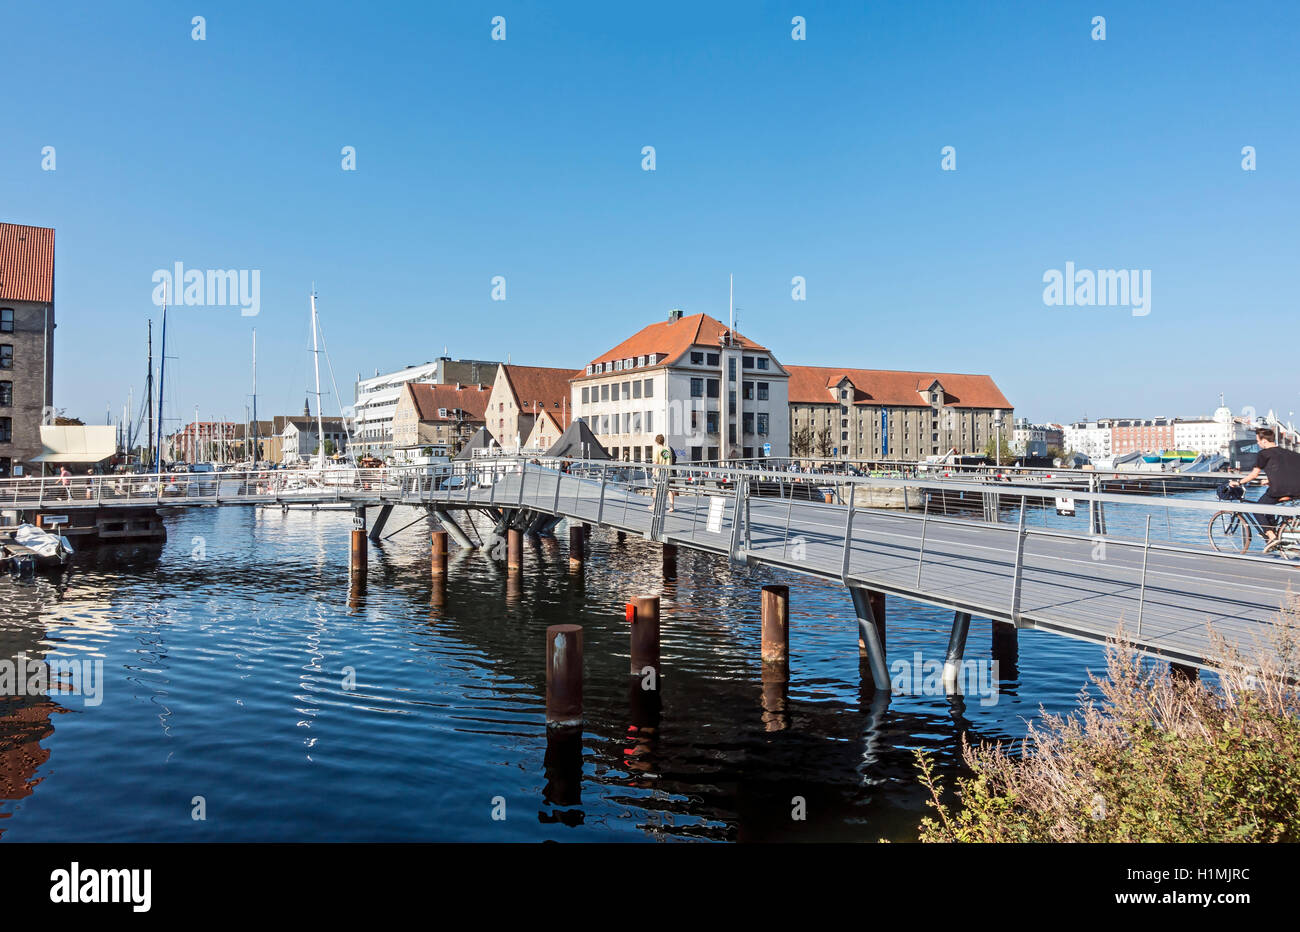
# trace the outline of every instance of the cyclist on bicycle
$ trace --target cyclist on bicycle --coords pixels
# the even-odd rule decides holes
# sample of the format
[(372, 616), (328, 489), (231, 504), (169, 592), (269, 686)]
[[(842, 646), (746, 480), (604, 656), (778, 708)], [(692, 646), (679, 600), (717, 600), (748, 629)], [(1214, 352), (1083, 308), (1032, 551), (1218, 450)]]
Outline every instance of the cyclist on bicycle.
[[(1300, 453), (1278, 447), (1275, 441), (1276, 435), (1272, 429), (1260, 428), (1255, 431), (1260, 448), (1255, 467), (1243, 479), (1230, 481), (1229, 485), (1234, 487), (1247, 484), (1257, 479), (1262, 472), (1266, 475), (1267, 488), (1258, 500), (1259, 504), (1272, 505), (1288, 501), (1295, 497), (1300, 497)], [(1267, 538), (1266, 553), (1278, 543), (1278, 534), (1276, 529), (1277, 515), (1263, 514), (1256, 517)]]

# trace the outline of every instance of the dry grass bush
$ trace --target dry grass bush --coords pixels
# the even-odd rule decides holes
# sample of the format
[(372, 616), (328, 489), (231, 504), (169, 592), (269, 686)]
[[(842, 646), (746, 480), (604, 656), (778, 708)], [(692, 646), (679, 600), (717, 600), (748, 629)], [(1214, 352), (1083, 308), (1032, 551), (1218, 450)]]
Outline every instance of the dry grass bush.
[(971, 746), (963, 740), (963, 757), (972, 774), (957, 781), (958, 809), (949, 809), (931, 761), (918, 750), (918, 765), (935, 813), (921, 822), (921, 841), (1183, 842), (1300, 841), (1300, 599), (1290, 594), (1271, 628), (1263, 661), (1247, 662), (1242, 651), (1210, 630), (1214, 654), (1223, 659), (1217, 685), (1170, 675), (1165, 664), (1144, 663), (1121, 629), (1107, 647), (1107, 671), (1080, 694), (1079, 709), (1067, 715), (1040, 714), (1018, 746)]

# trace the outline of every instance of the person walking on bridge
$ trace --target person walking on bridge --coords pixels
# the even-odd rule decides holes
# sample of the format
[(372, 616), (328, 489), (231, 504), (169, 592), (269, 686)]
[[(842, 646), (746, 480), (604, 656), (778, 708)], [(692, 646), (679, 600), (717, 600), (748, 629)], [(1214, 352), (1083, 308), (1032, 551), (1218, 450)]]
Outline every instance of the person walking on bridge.
[[(1267, 488), (1257, 501), (1261, 504), (1274, 505), (1300, 497), (1300, 453), (1278, 447), (1274, 430), (1260, 427), (1255, 431), (1260, 448), (1255, 467), (1243, 479), (1230, 481), (1228, 485), (1236, 487), (1254, 482), (1262, 472), (1266, 478)], [(1265, 547), (1265, 552), (1272, 550), (1280, 541), (1276, 527), (1278, 515), (1266, 514), (1257, 516), (1268, 542)]]
[(675, 511), (675, 493), (671, 489), (672, 476), (670, 467), (676, 464), (676, 456), (671, 447), (666, 444), (664, 435), (658, 434), (654, 439), (653, 461), (658, 479), (667, 483), (669, 487), (668, 498), (668, 511)]

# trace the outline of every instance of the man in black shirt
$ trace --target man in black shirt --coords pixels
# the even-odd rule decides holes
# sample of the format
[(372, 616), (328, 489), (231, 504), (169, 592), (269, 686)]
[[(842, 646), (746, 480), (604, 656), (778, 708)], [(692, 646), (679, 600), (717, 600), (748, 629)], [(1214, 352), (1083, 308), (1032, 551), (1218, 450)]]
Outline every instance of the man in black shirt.
[[(1281, 448), (1276, 445), (1274, 430), (1262, 428), (1255, 431), (1260, 448), (1255, 467), (1243, 480), (1229, 482), (1233, 486), (1247, 484), (1255, 480), (1263, 472), (1267, 478), (1267, 488), (1257, 501), (1261, 504), (1272, 505), (1287, 501), (1300, 496), (1300, 453)], [(1277, 541), (1276, 527), (1277, 515), (1265, 514), (1257, 517), (1270, 545)]]

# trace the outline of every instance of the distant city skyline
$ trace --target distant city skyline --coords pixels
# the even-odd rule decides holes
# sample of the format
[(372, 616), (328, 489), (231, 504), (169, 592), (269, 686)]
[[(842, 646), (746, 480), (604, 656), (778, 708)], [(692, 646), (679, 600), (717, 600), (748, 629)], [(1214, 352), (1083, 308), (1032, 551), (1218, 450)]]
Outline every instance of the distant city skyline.
[[(1099, 417), (1203, 416), (1225, 403), (1290, 419), (1300, 400), (1290, 367), (1273, 361), (1297, 312), (1290, 276), (1298, 243), (1293, 37), (1300, 22), (1295, 5), (1010, 4), (993, 8), (935, 3), (782, 7), (736, 3), (628, 8), (393, 4), (359, 24), (354, 6), (325, 2), (303, 11), (238, 1), (207, 12), (199, 39), (190, 13), (163, 5), (12, 7), (5, 12), (11, 73), (38, 76), (11, 100), (0, 164), (0, 221), (56, 228), (54, 406), (94, 424), (144, 396), (146, 319), (154, 318), (155, 356), (161, 339), (156, 272), (199, 270), (203, 303), (185, 303), (185, 276), (169, 284), (167, 429), (194, 419), (243, 421), (251, 392), (251, 329), (258, 329), (258, 415), (297, 413), (312, 385), (308, 299), (314, 281), (334, 376), (322, 368), (327, 415), (351, 404), (354, 380), (447, 356), (573, 368), (674, 308), (726, 319), (728, 274), (735, 273), (738, 328), (788, 364), (989, 374), (1030, 421), (1064, 423)], [(504, 42), (491, 38), (496, 15), (508, 23)], [(792, 38), (794, 15), (804, 17), (807, 38)], [(1094, 39), (1096, 14), (1106, 15), (1106, 39)]]

